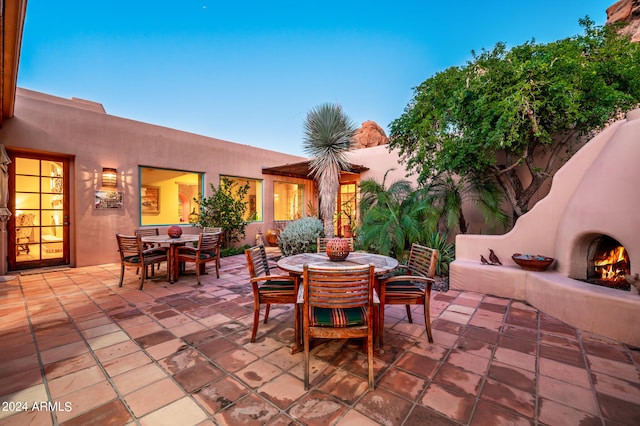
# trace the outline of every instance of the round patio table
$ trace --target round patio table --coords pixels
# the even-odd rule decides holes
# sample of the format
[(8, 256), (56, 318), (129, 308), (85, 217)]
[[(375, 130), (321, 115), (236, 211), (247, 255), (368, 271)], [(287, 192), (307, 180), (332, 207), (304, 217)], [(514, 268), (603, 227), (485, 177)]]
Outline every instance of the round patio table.
[(304, 264), (332, 268), (330, 267), (341, 268), (347, 266), (353, 266), (374, 264), (376, 277), (396, 268), (398, 265), (398, 261), (390, 257), (378, 254), (362, 252), (351, 252), (344, 261), (334, 261), (330, 260), (326, 253), (305, 253), (281, 258), (276, 264), (279, 268), (290, 273), (299, 274), (303, 273)]
[[(295, 275), (303, 275), (304, 264), (329, 268), (333, 267), (337, 269), (347, 266), (359, 266), (373, 264), (376, 278), (374, 297), (374, 304), (378, 305), (380, 309), (385, 309), (378, 298), (377, 291), (378, 287), (377, 278), (381, 275), (394, 269), (398, 266), (398, 260), (384, 255), (362, 252), (351, 252), (344, 261), (331, 261), (326, 253), (305, 253), (281, 258), (277, 262), (277, 266), (281, 269)], [(301, 339), (302, 335), (301, 330), (295, 330), (296, 341), (292, 349), (292, 353), (300, 352), (302, 349)], [(301, 305), (304, 301), (303, 290), (303, 285), (300, 285), (298, 290), (296, 315), (301, 315)], [(374, 315), (375, 317), (374, 330), (375, 336), (373, 340), (377, 342), (379, 322), (377, 308)]]
[(169, 282), (172, 283), (178, 280), (178, 276), (179, 268), (174, 263), (177, 247), (183, 244), (197, 242), (199, 239), (199, 234), (183, 234), (180, 237), (176, 238), (169, 237), (168, 235), (157, 235), (140, 237), (142, 242), (159, 244), (161, 246), (169, 246), (167, 268), (167, 274)]

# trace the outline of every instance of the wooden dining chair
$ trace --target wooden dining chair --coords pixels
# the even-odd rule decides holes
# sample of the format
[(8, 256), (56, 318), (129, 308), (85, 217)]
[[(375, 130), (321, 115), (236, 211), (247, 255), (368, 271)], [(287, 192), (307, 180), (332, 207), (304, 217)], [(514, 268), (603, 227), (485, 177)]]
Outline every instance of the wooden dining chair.
[[(318, 238), (317, 239), (317, 253), (324, 253), (326, 252), (326, 248), (327, 242), (334, 238), (326, 238), (320, 237)], [(354, 238), (352, 237), (348, 237), (346, 238), (340, 238), (347, 240), (349, 243), (349, 249), (352, 253), (354, 250)]]
[[(254, 298), (254, 315), (251, 342), (255, 341), (259, 321), (260, 305), (266, 305), (264, 320), (265, 325), (268, 321), (271, 304), (292, 304), (294, 307), (294, 329), (299, 333), (299, 316), (296, 307), (296, 301), (298, 289), (298, 277), (286, 275), (271, 275), (268, 261), (265, 249), (263, 245), (258, 245), (245, 250), (245, 252)], [(299, 337), (296, 333), (296, 345), (298, 345)]]
[[(159, 236), (159, 228), (139, 228), (134, 231), (135, 235), (139, 237), (152, 236)], [(143, 243), (144, 249), (154, 248), (156, 247), (160, 247), (160, 245), (152, 243)], [(153, 276), (155, 272), (154, 270), (155, 266), (151, 264), (151, 270)], [(135, 273), (139, 273), (138, 269)]]
[[(222, 233), (223, 231), (222, 227), (203, 227), (202, 229), (202, 233)], [(218, 247), (218, 256), (217, 263), (219, 269), (220, 267), (220, 249), (222, 245), (222, 237), (224, 236), (221, 236), (221, 241)]]
[(200, 274), (204, 269), (207, 262), (214, 262), (216, 271), (217, 278), (220, 278), (219, 271), (218, 259), (222, 233), (200, 233), (196, 247), (183, 245), (176, 247), (175, 252), (173, 268), (178, 268), (180, 264), (190, 262), (195, 264), (197, 284), (200, 285)]
[(374, 306), (373, 302), (374, 282), (374, 265), (354, 266), (347, 266), (340, 268), (315, 267), (305, 264), (303, 270), (303, 282), (304, 300), (302, 313), (303, 317), (303, 331), (305, 370), (304, 375), (305, 389), (309, 389), (310, 345), (310, 338), (330, 339), (343, 338), (366, 338), (368, 369), (368, 385), (370, 390), (374, 390), (373, 356)]
[(379, 338), (382, 345), (384, 333), (384, 306), (388, 304), (400, 304), (406, 306), (408, 321), (412, 323), (412, 318), (410, 305), (423, 305), (426, 330), (429, 342), (433, 343), (433, 339), (430, 320), (430, 295), (434, 279), (438, 254), (437, 250), (413, 243), (412, 245), (407, 265), (398, 266), (406, 271), (403, 275), (394, 276), (380, 281), (379, 286), (381, 305), (380, 304)]
[(144, 248), (139, 236), (131, 235), (116, 234), (117, 242), (121, 260), (121, 272), (119, 286), (122, 288), (125, 269), (125, 267), (137, 267), (140, 272), (140, 289), (143, 288), (145, 278), (147, 277), (147, 267), (153, 265), (159, 264), (167, 261), (167, 250), (164, 248)]

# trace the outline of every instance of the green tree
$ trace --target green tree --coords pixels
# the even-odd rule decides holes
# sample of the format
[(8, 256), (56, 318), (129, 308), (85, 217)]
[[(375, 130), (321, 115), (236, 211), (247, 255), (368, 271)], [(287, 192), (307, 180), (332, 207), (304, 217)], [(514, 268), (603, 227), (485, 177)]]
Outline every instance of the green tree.
[(349, 164), (345, 154), (351, 149), (353, 142), (352, 138), (355, 128), (351, 120), (343, 111), (341, 106), (327, 103), (312, 109), (307, 115), (304, 127), (305, 134), (303, 147), (305, 151), (311, 158), (310, 165), (311, 173), (318, 185), (321, 221), (323, 221), (325, 237), (330, 237), (334, 236), (333, 221), (339, 187), (339, 178), (341, 170), (349, 170)]
[(199, 206), (200, 214), (198, 222), (194, 225), (204, 227), (221, 227), (223, 231), (224, 241), (224, 247), (230, 247), (231, 243), (239, 241), (245, 237), (245, 230), (247, 223), (244, 219), (247, 206), (244, 200), (250, 186), (248, 182), (244, 185), (240, 185), (237, 181), (232, 180), (226, 177), (222, 177), (221, 182), (217, 189), (213, 183), (210, 184), (212, 195), (209, 197), (202, 197), (194, 199)]
[(418, 181), (423, 184), (443, 173), (467, 177), (481, 175), (491, 179), (500, 187), (516, 218), (528, 210), (537, 191), (588, 139), (590, 133), (603, 127), (621, 112), (632, 108), (640, 102), (640, 44), (631, 42), (610, 27), (595, 27), (589, 17), (580, 21), (585, 34), (542, 45), (532, 41), (508, 50), (503, 43), (497, 43), (493, 50), (473, 54), (473, 60), (464, 66), (449, 68), (428, 79), (415, 89), (413, 98), (402, 115), (391, 123), (389, 149), (397, 149), (410, 172), (418, 174)]

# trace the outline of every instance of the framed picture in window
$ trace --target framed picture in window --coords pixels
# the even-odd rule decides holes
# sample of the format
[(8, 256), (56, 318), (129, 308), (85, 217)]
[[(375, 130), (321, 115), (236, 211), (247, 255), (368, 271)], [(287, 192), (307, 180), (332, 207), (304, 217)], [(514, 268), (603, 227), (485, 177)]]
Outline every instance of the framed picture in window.
[(123, 208), (123, 192), (115, 191), (95, 191), (95, 209), (104, 209)]
[(141, 213), (144, 215), (155, 214), (159, 214), (159, 209), (160, 187), (141, 185)]

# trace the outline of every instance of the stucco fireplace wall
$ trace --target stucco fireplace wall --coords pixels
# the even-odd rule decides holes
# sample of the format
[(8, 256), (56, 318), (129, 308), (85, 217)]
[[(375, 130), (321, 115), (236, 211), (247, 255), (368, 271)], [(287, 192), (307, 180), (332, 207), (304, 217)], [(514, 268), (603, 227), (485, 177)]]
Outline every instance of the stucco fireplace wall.
[[(640, 297), (632, 286), (631, 292), (599, 287), (576, 280), (586, 278), (587, 249), (591, 240), (600, 235), (608, 235), (624, 245), (629, 255), (631, 276), (640, 271), (640, 109), (628, 112), (626, 119), (616, 122), (597, 135), (577, 153), (556, 174), (549, 194), (528, 213), (522, 216), (510, 232), (503, 235), (458, 235), (456, 239), (456, 260), (451, 264), (450, 285), (452, 289), (462, 289), (522, 300), (545, 312), (581, 329), (640, 346), (640, 305)], [(524, 271), (512, 261), (511, 256), (515, 252), (537, 254), (557, 258), (549, 270), (544, 272)], [(479, 259), (482, 253), (486, 258), (491, 247), (502, 261), (503, 266), (482, 265)]]

